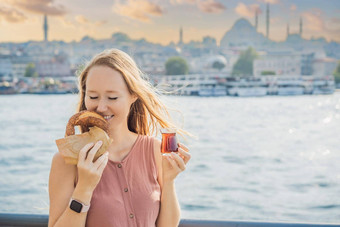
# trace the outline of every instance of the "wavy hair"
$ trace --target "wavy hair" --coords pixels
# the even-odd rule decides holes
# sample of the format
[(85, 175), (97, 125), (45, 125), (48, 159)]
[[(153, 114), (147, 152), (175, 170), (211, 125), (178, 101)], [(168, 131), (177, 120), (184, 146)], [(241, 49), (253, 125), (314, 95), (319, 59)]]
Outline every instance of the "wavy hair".
[[(137, 66), (134, 60), (129, 55), (122, 51), (117, 49), (110, 49), (104, 51), (93, 57), (93, 58), (83, 69), (79, 76), (79, 93), (80, 97), (78, 105), (78, 111), (86, 110), (85, 103), (86, 81), (89, 70), (94, 66), (106, 66), (120, 72), (128, 88), (129, 93), (137, 96), (137, 100), (131, 105), (128, 117), (128, 127), (130, 131), (143, 135), (151, 135), (155, 133), (157, 134), (160, 128), (170, 127), (171, 128), (177, 128), (172, 121), (166, 106), (159, 98), (159, 93), (151, 84), (146, 77)], [(178, 128), (178, 132), (183, 135), (184, 134), (189, 134), (183, 130)]]

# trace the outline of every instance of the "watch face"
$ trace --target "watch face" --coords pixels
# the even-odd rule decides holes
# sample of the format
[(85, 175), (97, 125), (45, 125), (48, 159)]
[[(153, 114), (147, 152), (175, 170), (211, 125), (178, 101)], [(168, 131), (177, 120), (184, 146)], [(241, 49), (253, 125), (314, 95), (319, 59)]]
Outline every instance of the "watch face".
[(74, 200), (73, 199), (70, 205), (70, 208), (76, 212), (79, 213), (81, 212), (83, 206), (82, 205), (82, 204)]

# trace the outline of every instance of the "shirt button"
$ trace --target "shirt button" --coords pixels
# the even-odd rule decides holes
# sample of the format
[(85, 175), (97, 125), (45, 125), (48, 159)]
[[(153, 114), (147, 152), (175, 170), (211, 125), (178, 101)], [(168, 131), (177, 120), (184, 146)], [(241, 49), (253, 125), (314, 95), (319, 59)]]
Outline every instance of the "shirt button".
[(128, 188), (126, 188), (125, 187), (124, 192), (128, 192)]
[(134, 218), (134, 214), (131, 213), (129, 216), (131, 219)]
[(122, 165), (120, 164), (118, 164), (118, 168), (122, 168)]

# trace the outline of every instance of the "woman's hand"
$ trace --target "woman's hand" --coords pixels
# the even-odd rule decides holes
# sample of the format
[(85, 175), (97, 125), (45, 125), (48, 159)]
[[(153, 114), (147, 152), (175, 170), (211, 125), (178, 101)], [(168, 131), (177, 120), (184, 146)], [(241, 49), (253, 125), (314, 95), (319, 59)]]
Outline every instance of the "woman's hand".
[(99, 182), (102, 175), (103, 171), (107, 164), (108, 160), (108, 151), (102, 155), (94, 162), (93, 161), (95, 155), (98, 150), (102, 145), (102, 141), (98, 141), (96, 144), (92, 143), (85, 145), (81, 150), (78, 157), (78, 164), (77, 164), (79, 180), (78, 181), (79, 186), (88, 191), (92, 193)]
[(191, 157), (190, 153), (188, 148), (182, 144), (179, 143), (178, 152), (174, 152), (162, 155), (162, 157), (163, 179), (164, 183), (174, 181), (178, 174), (186, 169), (186, 165), (190, 159)]

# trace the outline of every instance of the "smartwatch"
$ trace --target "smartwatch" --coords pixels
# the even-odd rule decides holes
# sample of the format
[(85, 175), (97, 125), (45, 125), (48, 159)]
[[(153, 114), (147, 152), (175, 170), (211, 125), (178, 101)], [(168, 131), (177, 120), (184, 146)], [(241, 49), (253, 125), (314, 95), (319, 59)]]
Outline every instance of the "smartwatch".
[(89, 210), (90, 206), (91, 205), (86, 205), (72, 198), (71, 197), (69, 204), (70, 209), (78, 213), (88, 212), (87, 211)]

